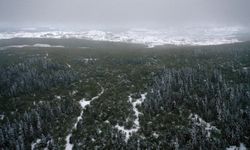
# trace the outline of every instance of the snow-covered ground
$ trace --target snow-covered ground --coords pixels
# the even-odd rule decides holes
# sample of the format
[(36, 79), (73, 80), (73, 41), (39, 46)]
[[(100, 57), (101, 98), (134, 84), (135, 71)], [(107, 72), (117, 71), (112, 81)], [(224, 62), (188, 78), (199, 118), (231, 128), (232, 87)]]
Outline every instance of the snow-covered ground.
[(70, 143), (70, 139), (72, 135), (72, 131), (76, 129), (77, 127), (77, 125), (82, 118), (83, 112), (86, 107), (86, 106), (90, 105), (91, 102), (99, 98), (104, 92), (104, 88), (102, 87), (101, 86), (101, 91), (102, 92), (98, 93), (98, 95), (92, 98), (89, 101), (84, 98), (79, 101), (79, 103), (82, 108), (80, 115), (77, 118), (77, 120), (74, 125), (72, 129), (71, 128), (71, 132), (67, 135), (65, 140), (66, 140), (65, 150), (72, 150), (73, 146), (74, 145)]
[(64, 46), (58, 45), (52, 45), (46, 44), (36, 43), (38, 44), (28, 45), (12, 45), (1, 47), (0, 46), (0, 50), (5, 50), (11, 48), (18, 48), (31, 47), (46, 48), (52, 47), (57, 48), (64, 48)]
[(231, 146), (228, 148), (225, 149), (228, 150), (247, 150), (247, 149), (243, 143), (242, 144), (241, 142), (239, 147), (235, 146)]
[(37, 144), (39, 144), (41, 141), (41, 139), (37, 139), (34, 143), (31, 144), (31, 150), (34, 150)]
[(61, 99), (61, 96), (55, 95), (55, 98), (59, 100)]
[(1, 114), (3, 115), (0, 115), (0, 120), (3, 120), (5, 116), (6, 115)]
[(98, 59), (94, 58), (84, 58), (81, 60), (85, 62), (83, 63), (93, 62), (91, 61), (96, 61)]
[(69, 67), (67, 68), (71, 68), (71, 65), (67, 63), (66, 65)]
[(23, 38), (54, 38), (59, 39), (64, 38), (88, 39), (92, 40), (103, 41), (122, 42), (143, 44), (150, 48), (156, 46), (169, 44), (178, 45), (214, 45), (231, 43), (240, 42), (237, 36), (244, 31), (243, 27), (237, 26), (222, 27), (222, 26), (209, 26), (205, 27), (192, 27), (174, 28), (170, 28), (158, 30), (140, 29), (132, 29), (124, 31), (118, 32), (105, 31), (97, 30), (90, 30), (78, 32), (72, 31), (57, 31), (53, 30), (47, 31), (31, 31), (29, 30), (13, 32), (0, 32), (0, 39)]
[(142, 114), (137, 108), (137, 106), (142, 104), (146, 98), (147, 93), (143, 93), (145, 94), (141, 94), (141, 98), (137, 99), (134, 102), (133, 99), (130, 95), (128, 98), (129, 98), (128, 102), (132, 104), (135, 117), (136, 117), (134, 121), (133, 126), (131, 129), (127, 129), (123, 126), (121, 126), (117, 124), (115, 127), (116, 128), (124, 134), (125, 134), (125, 141), (127, 142), (132, 134), (133, 133), (137, 132), (140, 128), (139, 117), (140, 114)]
[(209, 139), (211, 135), (211, 131), (219, 132), (220, 134), (220, 130), (218, 129), (214, 126), (213, 126), (209, 123), (208, 123), (202, 119), (199, 115), (195, 114), (190, 114), (189, 119), (191, 119), (194, 124), (198, 126), (204, 127), (207, 134), (207, 136)]
[[(39, 149), (37, 147), (37, 145), (38, 145), (43, 141), (41, 139), (37, 139), (34, 143), (33, 141), (31, 145), (31, 150)], [(46, 144), (47, 144), (46, 147), (43, 148), (43, 150), (49, 150), (48, 147), (50, 143), (54, 143), (53, 142), (52, 138), (51, 140), (48, 140)]]

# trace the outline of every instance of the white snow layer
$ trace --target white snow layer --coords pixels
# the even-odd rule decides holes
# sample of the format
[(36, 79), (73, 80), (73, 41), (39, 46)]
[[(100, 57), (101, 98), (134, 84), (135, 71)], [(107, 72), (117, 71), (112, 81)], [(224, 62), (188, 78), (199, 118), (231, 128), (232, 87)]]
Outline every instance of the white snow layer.
[(39, 32), (30, 31), (8, 32), (4, 32), (0, 33), (0, 39), (23, 38), (68, 38), (87, 39), (101, 41), (123, 42), (130, 43), (134, 43), (143, 44), (150, 48), (157, 46), (169, 44), (178, 45), (214, 45), (231, 43), (240, 42), (235, 35), (243, 31), (243, 27), (236, 26), (228, 27), (220, 27), (210, 26), (208, 27), (185, 27), (181, 29), (171, 28), (165, 29), (161, 31), (157, 30), (139, 29), (134, 29), (126, 31), (120, 32), (109, 32), (105, 31), (93, 30), (78, 32), (57, 31)]
[(3, 120), (5, 116), (6, 115), (0, 115), (0, 120)]
[(37, 139), (36, 142), (32, 143), (31, 146), (31, 150), (34, 150), (37, 144), (39, 144), (41, 141), (41, 139)]
[(201, 118), (201, 117), (196, 114), (190, 114), (189, 119), (191, 119), (194, 124), (198, 126), (204, 127), (207, 134), (207, 136), (209, 139), (211, 135), (211, 131), (213, 131), (220, 132), (219, 128), (218, 130), (215, 126), (213, 126), (209, 123), (208, 123)]
[[(36, 150), (37, 148), (38, 150), (37, 145), (41, 143), (41, 139), (37, 139), (36, 141), (31, 143), (31, 150)], [(47, 141), (46, 145), (47, 144), (45, 148), (42, 149), (44, 150), (48, 150), (49, 143), (54, 141), (52, 139), (48, 141)]]
[(67, 63), (66, 65), (69, 67), (67, 68), (71, 68), (71, 65)]
[(61, 96), (55, 95), (55, 98), (59, 100), (61, 99)]
[(58, 45), (54, 45), (44, 44), (36, 43), (38, 44), (28, 45), (12, 45), (1, 47), (0, 46), (0, 50), (5, 50), (11, 48), (20, 48), (31, 47), (46, 48), (64, 48), (64, 46)]
[(71, 132), (67, 135), (65, 140), (66, 140), (65, 150), (72, 150), (73, 146), (74, 145), (70, 143), (70, 139), (72, 135), (72, 131), (76, 129), (77, 128), (77, 124), (78, 124), (80, 120), (82, 120), (83, 111), (86, 107), (86, 106), (90, 105), (91, 102), (99, 98), (104, 92), (104, 88), (102, 87), (101, 86), (101, 91), (102, 92), (98, 93), (98, 95), (92, 98), (90, 98), (92, 99), (88, 101), (84, 98), (79, 101), (80, 106), (81, 104), (82, 109), (80, 114), (77, 118), (77, 120), (74, 125), (72, 129), (71, 128)]
[(141, 94), (141, 98), (137, 99), (134, 102), (131, 96), (127, 97), (129, 98), (128, 102), (132, 104), (134, 113), (135, 117), (136, 115), (136, 119), (135, 119), (133, 124), (133, 128), (129, 129), (127, 129), (123, 126), (121, 126), (117, 124), (115, 127), (116, 128), (124, 134), (125, 134), (125, 142), (127, 142), (132, 134), (133, 133), (137, 132), (140, 128), (139, 117), (140, 114), (143, 114), (137, 109), (137, 105), (141, 105), (144, 101), (146, 98), (147, 93), (143, 93), (145, 94)]
[(241, 142), (239, 147), (235, 146), (231, 146), (228, 148), (225, 149), (228, 150), (247, 150), (247, 149), (243, 143), (242, 144)]
[(70, 139), (72, 135), (72, 133), (71, 133), (67, 135), (66, 138), (66, 143), (65, 150), (72, 150), (73, 146), (74, 145), (70, 143)]

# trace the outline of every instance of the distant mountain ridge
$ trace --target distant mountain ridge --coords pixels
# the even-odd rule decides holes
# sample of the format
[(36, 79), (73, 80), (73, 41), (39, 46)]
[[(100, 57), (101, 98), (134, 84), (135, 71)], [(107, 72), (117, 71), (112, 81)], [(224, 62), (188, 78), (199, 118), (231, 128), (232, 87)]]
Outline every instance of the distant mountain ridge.
[(64, 39), (71, 38), (82, 39), (86, 39), (100, 41), (123, 42), (130, 43), (134, 43), (143, 44), (150, 48), (157, 46), (170, 44), (173, 45), (214, 45), (227, 44), (232, 43), (241, 42), (239, 36), (242, 31), (242, 27), (223, 27), (201, 28), (197, 27), (195, 28), (171, 29), (171, 28), (163, 31), (144, 29), (131, 29), (126, 31), (118, 32), (114, 32), (98, 30), (74, 31), (59, 31), (55, 30), (41, 31), (32, 28), (32, 30), (23, 30), (11, 32), (0, 32), (0, 39), (23, 38), (47, 38)]

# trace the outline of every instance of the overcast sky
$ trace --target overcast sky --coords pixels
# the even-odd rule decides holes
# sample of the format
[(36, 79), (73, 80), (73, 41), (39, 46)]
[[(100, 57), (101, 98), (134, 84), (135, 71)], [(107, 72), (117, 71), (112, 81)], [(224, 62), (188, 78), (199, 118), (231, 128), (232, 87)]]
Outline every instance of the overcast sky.
[(30, 26), (43, 25), (80, 26), (85, 27), (92, 26), (109, 27), (118, 26), (123, 27), (130, 26), (137, 27), (160, 26), (158, 27), (192, 24), (221, 24), (219, 25), (228, 24), (248, 24), (250, 21), (250, 0), (0, 0), (0, 25), (11, 25), (16, 26), (25, 25)]

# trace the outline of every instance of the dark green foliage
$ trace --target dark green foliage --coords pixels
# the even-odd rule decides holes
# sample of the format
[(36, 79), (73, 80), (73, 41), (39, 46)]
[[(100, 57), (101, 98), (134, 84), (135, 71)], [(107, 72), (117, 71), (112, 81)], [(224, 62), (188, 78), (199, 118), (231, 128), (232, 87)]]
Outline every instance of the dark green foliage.
[(67, 68), (67, 66), (56, 63), (46, 58), (31, 58), (29, 59), (24, 61), (17, 64), (8, 66), (9, 67), (0, 68), (0, 96), (13, 97), (18, 96), (24, 94), (28, 94), (37, 90), (47, 90), (52, 87), (59, 86), (69, 85), (71, 82), (77, 79), (77, 73)]
[[(59, 45), (65, 45), (66, 48), (31, 48), (9, 49), (0, 52), (0, 115), (4, 115), (3, 120), (0, 120), (0, 149), (29, 149), (38, 140), (35, 149), (65, 149), (65, 137), (72, 132), (70, 142), (75, 145), (73, 149), (211, 149), (224, 149), (232, 145), (238, 145), (243, 142), (249, 148), (250, 128), (250, 42), (215, 46), (201, 46), (197, 47), (187, 46), (165, 46), (148, 49), (141, 45), (68, 39), (55, 40), (49, 39), (13, 39), (11, 40), (1, 40), (0, 45), (45, 43)], [(116, 125), (124, 126), (127, 130), (134, 126), (135, 115), (132, 106), (127, 97), (132, 94), (133, 99), (140, 98), (140, 94), (147, 92), (146, 101), (136, 107), (141, 113), (139, 117), (140, 129), (131, 135), (126, 143), (125, 134), (115, 128)], [(90, 100), (101, 91), (102, 86), (105, 91), (99, 98), (91, 102), (85, 109), (81, 110), (79, 102), (82, 98)], [(75, 129), (72, 129), (81, 111), (83, 111), (82, 119), (78, 123)], [(83, 49), (77, 47), (90, 47)]]

